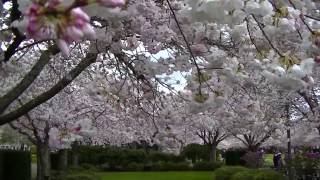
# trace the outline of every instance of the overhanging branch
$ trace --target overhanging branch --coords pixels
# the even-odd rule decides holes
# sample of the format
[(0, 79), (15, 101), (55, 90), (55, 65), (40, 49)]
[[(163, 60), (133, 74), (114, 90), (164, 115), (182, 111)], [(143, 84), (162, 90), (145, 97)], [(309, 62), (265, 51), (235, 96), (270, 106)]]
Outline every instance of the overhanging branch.
[(52, 87), (52, 88), (33, 99), (28, 102), (17, 109), (13, 111), (6, 114), (0, 116), (0, 125), (2, 125), (11, 122), (27, 113), (34, 108), (45, 102), (53, 97), (57, 94), (67, 86), (83, 71), (89, 66), (96, 61), (97, 55), (96, 53), (88, 53), (86, 57), (80, 61), (80, 63), (65, 76)]
[(56, 46), (52, 46), (47, 50), (43, 52), (39, 59), (29, 72), (27, 73), (21, 81), (6, 94), (4, 96), (0, 97), (0, 114), (2, 114), (11, 103), (15, 100), (31, 85), (41, 72), (50, 59), (50, 56), (56, 54), (60, 51), (58, 47)]

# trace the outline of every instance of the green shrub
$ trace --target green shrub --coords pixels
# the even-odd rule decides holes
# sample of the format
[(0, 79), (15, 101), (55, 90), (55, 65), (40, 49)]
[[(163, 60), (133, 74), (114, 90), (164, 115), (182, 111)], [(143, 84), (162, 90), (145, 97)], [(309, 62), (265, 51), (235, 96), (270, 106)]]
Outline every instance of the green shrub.
[(235, 174), (239, 172), (245, 171), (249, 170), (247, 168), (240, 166), (224, 166), (226, 167), (222, 167), (216, 170), (215, 170), (214, 174), (215, 178), (215, 180), (228, 180)]
[(167, 162), (164, 162), (160, 163), (155, 163), (151, 165), (151, 170), (154, 171), (187, 171), (191, 169), (188, 163), (177, 163)]
[(101, 178), (96, 175), (93, 174), (89, 172), (85, 173), (78, 173), (70, 174), (63, 176), (53, 177), (52, 180), (100, 180)]
[(303, 151), (305, 152), (297, 152), (293, 157), (292, 164), (297, 176), (301, 178), (302, 178), (305, 176), (309, 176), (309, 177), (315, 174), (319, 171), (320, 165), (320, 158), (318, 157), (314, 158), (310, 157), (307, 156), (307, 151)]
[(167, 163), (165, 164), (169, 165), (168, 171), (187, 171), (191, 169), (190, 165), (188, 164), (190, 163), (180, 162), (178, 163)]
[(0, 151), (0, 179), (11, 180), (30, 180), (31, 178), (31, 153), (27, 151), (26, 151), (25, 151), (3, 150), (5, 151)]
[(112, 147), (86, 146), (82, 146), (78, 148), (77, 152), (79, 156), (79, 163), (82, 164), (86, 163), (87, 164), (91, 164), (96, 166), (100, 166), (107, 163), (109, 167), (101, 169), (107, 170), (113, 167), (127, 167), (130, 163), (145, 164), (150, 164), (162, 162), (171, 162), (176, 163), (185, 162), (184, 157), (166, 153), (154, 151), (149, 152), (148, 154), (143, 150), (130, 149), (121, 147)]
[(246, 170), (244, 171), (238, 172), (235, 174), (231, 176), (230, 180), (254, 180), (255, 171), (250, 170)]
[(143, 164), (135, 163), (129, 163), (126, 167), (126, 171), (143, 171), (144, 169), (144, 165)]
[(79, 155), (79, 160), (80, 164), (85, 163), (87, 163), (95, 165), (100, 165), (106, 163), (115, 165), (119, 165), (123, 166), (128, 164), (132, 162), (139, 163), (145, 163), (148, 159), (146, 154), (143, 150), (139, 150), (129, 149), (117, 147), (111, 147), (105, 148), (96, 146), (92, 147), (87, 146), (86, 146), (79, 147), (78, 153)]
[(183, 148), (183, 149), (181, 153), (181, 157), (182, 156), (185, 158), (192, 160), (193, 164), (194, 163), (197, 161), (201, 160), (205, 161), (209, 161), (210, 157), (210, 150), (209, 146), (205, 145), (195, 144), (190, 144)]
[(212, 171), (221, 167), (222, 165), (222, 163), (218, 162), (214, 163), (210, 162), (198, 162), (193, 165), (193, 170), (198, 171), (209, 171), (213, 170)]
[(258, 170), (254, 176), (254, 179), (252, 180), (284, 180), (286, 179), (284, 175), (278, 172), (271, 170)]
[(95, 166), (91, 164), (85, 163), (83, 163), (83, 165), (82, 163), (80, 167), (86, 170), (93, 171), (98, 171), (98, 168)]
[(160, 152), (151, 152), (147, 157), (149, 161), (156, 163), (157, 162), (176, 162), (174, 163), (182, 162), (184, 161), (184, 157), (175, 155), (173, 154), (166, 153)]
[(247, 163), (241, 158), (246, 154), (246, 151), (244, 150), (238, 149), (236, 150), (230, 150), (225, 153), (225, 161), (226, 165), (233, 166), (239, 165), (243, 166)]

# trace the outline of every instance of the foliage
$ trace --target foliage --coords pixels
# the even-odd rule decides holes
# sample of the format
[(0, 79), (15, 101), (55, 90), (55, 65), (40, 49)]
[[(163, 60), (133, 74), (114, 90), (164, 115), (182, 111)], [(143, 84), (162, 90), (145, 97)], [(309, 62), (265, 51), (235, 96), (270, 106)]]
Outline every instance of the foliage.
[(264, 166), (266, 167), (270, 167), (268, 168), (273, 167), (274, 163), (273, 165), (273, 154), (265, 154), (264, 157)]
[(143, 171), (144, 169), (144, 165), (142, 164), (136, 163), (132, 162), (134, 163), (129, 163), (126, 167), (126, 171)]
[(254, 176), (254, 180), (284, 180), (287, 178), (284, 175), (278, 172), (271, 170), (257, 170), (256, 174)]
[(5, 150), (1, 150), (0, 153), (0, 179), (21, 180), (30, 180), (31, 178), (31, 153), (27, 151), (21, 151)]
[(184, 161), (184, 157), (182, 156), (172, 154), (168, 153), (165, 153), (157, 151), (152, 151), (154, 152), (150, 152), (147, 156), (147, 159), (152, 162), (182, 162)]
[(292, 161), (293, 163), (293, 167), (295, 170), (297, 176), (299, 177), (308, 176), (312, 176), (317, 173), (319, 172), (320, 166), (320, 158), (318, 157), (315, 158), (311, 156), (306, 152), (299, 152), (295, 154)]
[(224, 166), (226, 167), (222, 167), (216, 170), (215, 170), (214, 174), (215, 178), (215, 180), (228, 180), (235, 174), (239, 172), (245, 171), (249, 170), (247, 168), (240, 166)]
[(112, 172), (100, 173), (99, 174), (102, 178), (102, 180), (209, 180), (213, 178), (213, 172), (193, 172), (187, 171), (189, 172), (126, 172), (116, 173)]
[(135, 162), (136, 163), (143, 163), (147, 161), (147, 157), (145, 152), (142, 150), (136, 150), (117, 147), (109, 147), (105, 148), (96, 146), (91, 147), (89, 146), (83, 146), (85, 147), (80, 147), (79, 152), (79, 160), (80, 164), (85, 163), (87, 163), (95, 165), (100, 165), (106, 163), (110, 164), (111, 165), (125, 165), (129, 163)]
[(156, 163), (152, 164), (151, 169), (151, 171), (184, 171), (191, 170), (191, 168), (189, 164), (190, 163), (182, 162), (178, 163), (168, 162), (159, 162), (161, 163)]
[(80, 165), (82, 166), (81, 167), (84, 169), (91, 171), (98, 171), (97, 167), (91, 164), (88, 164), (84, 163)]
[(84, 171), (86, 172), (77, 172), (69, 173), (66, 175), (59, 175), (52, 178), (52, 180), (101, 180), (101, 178), (97, 175), (89, 171)]
[(254, 178), (255, 172), (252, 170), (245, 170), (247, 171), (242, 171), (235, 174), (231, 176), (230, 180), (254, 180)]
[[(202, 139), (204, 144), (216, 145), (232, 134), (252, 150), (271, 139), (283, 141), (284, 122), (293, 117), (297, 119), (308, 119), (304, 126), (317, 130), (318, 124), (319, 99), (316, 94), (319, 84), (317, 65), (320, 61), (319, 49), (320, 43), (318, 0), (302, 1), (235, 0), (213, 1), (189, 0), (168, 1), (148, 0), (133, 0), (128, 3), (123, 0), (97, 0), (63, 1), (55, 0), (25, 1), (0, 1), (1, 18), (0, 39), (0, 76), (0, 125), (14, 121), (11, 126), (26, 136), (35, 144), (42, 141), (45, 145), (48, 140), (51, 148), (62, 149), (70, 147), (70, 142), (81, 141), (91, 144), (109, 144), (120, 145), (141, 139), (149, 143), (159, 144), (164, 149), (175, 153), (188, 143)], [(183, 160), (179, 156), (151, 153), (110, 148), (101, 152), (83, 154), (79, 162), (97, 165), (105, 164), (114, 169), (124, 169), (130, 162), (150, 164), (150, 168), (155, 164), (165, 164), (174, 166), (173, 162), (178, 164)], [(183, 93), (178, 93), (170, 87), (181, 83), (171, 83), (171, 74), (179, 72), (186, 75), (182, 75), (187, 84), (182, 85), (184, 89)], [(226, 164), (231, 165), (243, 164), (240, 153), (226, 154)], [(296, 124), (291, 128), (300, 129), (300, 123)], [(308, 141), (312, 144), (314, 137), (308, 136)], [(193, 119), (204, 123), (192, 123)], [(194, 124), (202, 125), (192, 129)], [(304, 168), (311, 165), (302, 163)], [(232, 147), (235, 143), (225, 143)]]
[(265, 170), (257, 169), (255, 170), (237, 166), (228, 166), (217, 169), (215, 172), (215, 180), (285, 180), (285, 176), (282, 174), (278, 172), (271, 170)]
[(246, 162), (241, 158), (246, 154), (246, 151), (244, 150), (238, 149), (234, 149), (236, 150), (230, 150), (226, 151), (224, 157), (225, 155), (225, 161), (226, 165), (240, 165), (244, 166)]
[(222, 163), (218, 162), (212, 163), (214, 162), (210, 162), (200, 161), (201, 162), (196, 162), (193, 166), (193, 170), (200, 171), (212, 171), (221, 167), (222, 165)]
[(246, 162), (246, 166), (250, 168), (258, 168), (262, 167), (263, 163), (263, 154), (260, 152), (256, 152), (248, 151), (241, 159), (245, 161)]
[(95, 146), (92, 147), (88, 146), (84, 146), (79, 148), (79, 158), (80, 164), (87, 163), (95, 165), (99, 165), (107, 163), (111, 166), (126, 166), (130, 163), (146, 163), (169, 162), (184, 162), (184, 157), (172, 154), (155, 151), (152, 151), (147, 154), (144, 150), (140, 149), (138, 150), (119, 147), (106, 147), (106, 148)]
[(196, 161), (203, 160), (208, 161), (209, 159), (210, 154), (210, 150), (208, 146), (207, 145), (193, 144), (188, 144), (188, 145), (184, 147), (181, 153), (181, 157), (182, 156), (188, 159), (191, 159), (193, 163), (198, 162)]
[(285, 176), (282, 174), (278, 172), (271, 170), (253, 170), (247, 169), (249, 170), (242, 171), (235, 174), (229, 179), (232, 180), (285, 180)]

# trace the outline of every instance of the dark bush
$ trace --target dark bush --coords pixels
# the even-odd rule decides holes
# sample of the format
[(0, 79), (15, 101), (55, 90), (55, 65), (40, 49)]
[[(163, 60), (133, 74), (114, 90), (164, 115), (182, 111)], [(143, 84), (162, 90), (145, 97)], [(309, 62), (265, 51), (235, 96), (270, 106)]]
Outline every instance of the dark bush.
[(67, 170), (69, 171), (67, 172), (80, 172), (86, 170), (86, 168), (84, 168), (81, 166), (69, 166)]
[(135, 163), (129, 163), (126, 167), (126, 171), (143, 171), (144, 169), (144, 165), (143, 164)]
[(191, 168), (188, 163), (184, 163), (180, 162), (182, 163), (165, 162), (159, 162), (161, 163), (156, 163), (152, 164), (151, 169), (153, 171), (187, 171), (191, 169)]
[(254, 180), (255, 172), (256, 171), (250, 170), (244, 170), (246, 171), (242, 171), (235, 174), (231, 176), (230, 180)]
[(53, 177), (52, 180), (98, 180), (102, 179), (100, 177), (89, 172), (85, 172), (87, 173), (78, 173), (70, 174), (63, 176), (61, 176)]
[(215, 178), (215, 180), (228, 180), (235, 174), (239, 172), (245, 171), (249, 170), (247, 168), (240, 166), (224, 166), (226, 167), (222, 167), (216, 170), (215, 170), (214, 174)]
[(319, 171), (320, 167), (320, 158), (318, 157), (311, 157), (305, 152), (299, 152), (295, 154), (293, 158), (292, 164), (297, 176), (300, 178), (306, 177), (310, 177), (310, 178), (315, 175)]
[(235, 166), (239, 165), (243, 166), (247, 164), (246, 163), (242, 158), (246, 153), (246, 151), (244, 150), (238, 149), (236, 150), (230, 150), (226, 152), (225, 153), (225, 161), (226, 165)]
[(221, 167), (222, 165), (222, 163), (216, 162), (217, 163), (207, 162), (198, 162), (193, 165), (193, 170), (198, 171), (212, 171)]
[(91, 171), (98, 171), (98, 168), (95, 166), (91, 164), (83, 163), (83, 165), (82, 163), (80, 167), (83, 169)]
[(175, 155), (173, 154), (166, 153), (160, 152), (150, 152), (147, 157), (150, 162), (173, 162), (177, 163), (178, 162), (182, 162), (184, 161), (184, 157)]
[(27, 151), (26, 151), (25, 151), (3, 150), (5, 151), (0, 151), (0, 179), (11, 180), (30, 180), (31, 178), (31, 153)]
[[(286, 179), (284, 175), (278, 172), (271, 170), (256, 170), (246, 169), (246, 170), (235, 173), (230, 177), (230, 180), (285, 180)], [(229, 180), (228, 178), (223, 179), (225, 180)], [(217, 178), (216, 178), (216, 180), (222, 180)]]
[(278, 172), (271, 170), (257, 170), (254, 176), (254, 179), (252, 180), (284, 180), (286, 179), (284, 175)]
[(181, 153), (181, 157), (182, 156), (185, 158), (192, 160), (193, 164), (194, 163), (200, 160), (205, 161), (209, 161), (210, 157), (210, 150), (209, 146), (205, 145), (195, 144), (190, 144), (183, 148), (183, 149)]
[(51, 153), (50, 156), (51, 169), (54, 170), (58, 170), (59, 168), (59, 154), (57, 153)]
[(110, 147), (106, 148), (100, 147), (93, 147), (83, 146), (85, 147), (80, 147), (78, 152), (79, 154), (79, 160), (80, 164), (85, 163), (87, 163), (95, 165), (100, 165), (106, 163), (115, 165), (119, 165), (123, 166), (128, 164), (132, 162), (139, 163), (145, 163), (147, 160), (146, 153), (142, 150), (135, 150), (116, 147)]
[(78, 148), (79, 159), (79, 163), (82, 164), (86, 163), (91, 164), (96, 166), (100, 166), (106, 164), (110, 167), (106, 168), (101, 169), (107, 169), (115, 167), (127, 167), (130, 163), (145, 164), (149, 164), (161, 162), (172, 162), (176, 163), (180, 162), (184, 162), (184, 157), (166, 153), (158, 152), (151, 152), (148, 154), (142, 150), (131, 149), (120, 147), (108, 147), (106, 148), (97, 146), (93, 147), (83, 146)]
[(264, 160), (263, 158), (263, 154), (260, 152), (256, 152), (248, 151), (241, 159), (245, 161), (246, 165), (246, 167), (253, 168), (261, 168), (263, 164)]

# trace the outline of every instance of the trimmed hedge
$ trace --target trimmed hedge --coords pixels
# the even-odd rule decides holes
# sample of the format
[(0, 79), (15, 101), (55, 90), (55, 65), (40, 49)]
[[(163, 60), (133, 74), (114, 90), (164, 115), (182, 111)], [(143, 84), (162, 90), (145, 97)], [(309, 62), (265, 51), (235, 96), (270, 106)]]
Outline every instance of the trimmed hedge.
[(258, 170), (248, 169), (244, 167), (238, 166), (226, 166), (216, 170), (214, 174), (215, 178), (215, 180), (286, 180), (286, 177), (282, 174), (278, 172), (271, 170)]
[(166, 162), (162, 163), (156, 163), (151, 166), (151, 171), (186, 171), (191, 170), (191, 168), (188, 163), (175, 163), (169, 162)]
[(53, 177), (52, 180), (100, 180), (102, 179), (98, 176), (94, 174), (89, 172), (84, 172), (86, 173), (73, 173), (63, 176), (61, 176)]
[(215, 178), (215, 180), (227, 180), (231, 179), (231, 177), (235, 174), (239, 172), (245, 171), (249, 170), (247, 168), (240, 166), (227, 166), (220, 168), (216, 170), (215, 170), (214, 174)]
[(150, 163), (146, 164), (136, 163), (130, 163), (125, 166), (119, 166), (121, 165), (114, 166), (108, 165), (110, 164), (105, 164), (101, 166), (100, 165), (100, 170), (105, 171), (185, 171), (192, 170), (192, 168), (193, 167), (189, 166), (189, 163), (183, 162), (179, 163), (167, 162), (159, 162), (157, 163)]
[(179, 156), (172, 154), (165, 153), (159, 152), (151, 152), (147, 154), (144, 150), (140, 150), (132, 149), (117, 147), (108, 147), (106, 148), (97, 146), (91, 147), (87, 146), (83, 146), (78, 148), (79, 160), (79, 164), (91, 164), (96, 166), (100, 166), (106, 164), (110, 167), (122, 167), (122, 169), (133, 163), (142, 164), (147, 164), (152, 163), (169, 162), (176, 163), (185, 162), (184, 156)]
[(143, 171), (144, 169), (144, 165), (143, 164), (135, 163), (129, 163), (126, 168), (127, 171)]
[(235, 174), (231, 176), (230, 180), (254, 180), (255, 172), (252, 170), (245, 170), (247, 171), (242, 171)]
[(258, 170), (255, 175), (254, 178), (254, 180), (284, 180), (286, 179), (284, 175), (278, 172), (271, 170)]
[(222, 165), (222, 163), (218, 163), (206, 162), (198, 162), (193, 165), (193, 170), (198, 171), (213, 171), (221, 167)]
[(31, 180), (31, 153), (27, 151), (2, 150), (4, 151), (0, 151), (0, 179), (11, 180)]
[(190, 144), (183, 148), (183, 149), (181, 153), (181, 157), (182, 156), (188, 159), (192, 160), (193, 164), (194, 163), (200, 160), (201, 161), (209, 161), (210, 157), (210, 147), (207, 145), (194, 144)]

